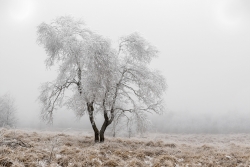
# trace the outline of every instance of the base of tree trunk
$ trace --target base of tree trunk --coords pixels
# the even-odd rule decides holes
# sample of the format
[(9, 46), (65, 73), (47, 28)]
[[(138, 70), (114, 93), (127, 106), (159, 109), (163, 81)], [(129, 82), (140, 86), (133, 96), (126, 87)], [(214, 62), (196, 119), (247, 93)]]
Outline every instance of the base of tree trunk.
[(98, 143), (99, 141), (99, 133), (95, 133), (95, 143)]
[(103, 143), (104, 141), (104, 137), (102, 138), (100, 138), (100, 143)]
[(103, 143), (105, 139), (104, 136), (104, 132), (106, 131), (101, 131), (100, 134), (100, 142)]

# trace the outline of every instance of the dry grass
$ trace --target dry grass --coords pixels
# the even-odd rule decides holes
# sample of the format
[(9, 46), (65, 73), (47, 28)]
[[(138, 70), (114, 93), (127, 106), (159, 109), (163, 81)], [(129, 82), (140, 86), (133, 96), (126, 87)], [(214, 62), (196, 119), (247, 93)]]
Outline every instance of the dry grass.
[(250, 134), (215, 135), (179, 135), (159, 134), (146, 138), (115, 138), (107, 137), (105, 143), (97, 144), (93, 143), (93, 137), (81, 134), (66, 132), (36, 132), (20, 130), (0, 129), (0, 142), (6, 139), (14, 139), (19, 140), (32, 147), (26, 147), (19, 145), (12, 147), (5, 145), (0, 145), (0, 166), (9, 167), (68, 167), (103, 167), (101, 166), (114, 167), (118, 166), (127, 167), (145, 167), (149, 166), (153, 167), (172, 166), (180, 167), (193, 166), (211, 167), (216, 166), (241, 167), (250, 166)]

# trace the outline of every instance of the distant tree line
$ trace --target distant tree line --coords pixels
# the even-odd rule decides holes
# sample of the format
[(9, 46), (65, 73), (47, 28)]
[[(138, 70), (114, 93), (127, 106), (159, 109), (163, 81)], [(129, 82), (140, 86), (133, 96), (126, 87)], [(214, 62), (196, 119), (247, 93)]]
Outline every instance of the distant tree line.
[(16, 112), (16, 108), (14, 103), (14, 99), (9, 95), (11, 94), (6, 94), (2, 96), (0, 96), (0, 127), (7, 127), (5, 126), (11, 127), (15, 126), (17, 121), (15, 114)]

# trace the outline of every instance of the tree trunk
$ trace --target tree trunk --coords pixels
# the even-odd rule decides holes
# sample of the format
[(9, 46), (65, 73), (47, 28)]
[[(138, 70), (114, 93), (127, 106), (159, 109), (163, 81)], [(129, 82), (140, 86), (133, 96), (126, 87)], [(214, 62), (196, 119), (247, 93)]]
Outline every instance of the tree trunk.
[(95, 134), (95, 143), (98, 143), (99, 141), (99, 132), (94, 130)]
[(107, 127), (109, 125), (107, 120), (105, 120), (102, 126), (100, 133), (100, 142), (104, 142), (105, 138), (104, 139), (104, 134)]
[[(87, 103), (87, 109), (89, 114), (89, 118), (93, 129), (94, 130), (95, 138), (95, 142), (104, 142), (105, 139), (104, 136), (105, 131), (108, 126), (109, 125), (111, 124), (114, 118), (114, 111), (115, 110), (111, 109), (111, 117), (109, 120), (107, 113), (106, 109), (105, 111), (104, 109), (104, 119), (105, 119), (101, 129), (99, 133), (99, 131), (95, 123), (93, 115), (94, 108), (93, 107), (93, 102), (89, 103)], [(105, 104), (105, 101), (104, 102)]]
[[(109, 124), (109, 119), (107, 113), (106, 109), (105, 111), (104, 109), (104, 122), (101, 129), (100, 134), (100, 142), (104, 142), (105, 138), (104, 139), (104, 134), (107, 127), (110, 123)], [(104, 106), (105, 104), (104, 103), (106, 102), (103, 102)]]
[(89, 115), (89, 117), (92, 127), (94, 131), (95, 137), (95, 142), (99, 142), (99, 131), (95, 123), (93, 115), (94, 108), (93, 107), (93, 102), (89, 103), (87, 103), (87, 107)]

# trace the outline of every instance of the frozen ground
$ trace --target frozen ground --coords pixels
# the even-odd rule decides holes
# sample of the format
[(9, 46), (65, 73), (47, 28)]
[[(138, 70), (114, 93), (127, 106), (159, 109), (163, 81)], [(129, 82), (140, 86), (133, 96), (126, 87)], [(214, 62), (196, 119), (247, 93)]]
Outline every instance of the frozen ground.
[(25, 130), (0, 129), (0, 166), (17, 167), (44, 167), (49, 166), (54, 167), (65, 166), (78, 167), (86, 166), (93, 167), (98, 167), (105, 166), (110, 167), (115, 166), (130, 167), (145, 167), (150, 166), (154, 167), (169, 166), (203, 166), (224, 166), (231, 167), (239, 166), (246, 167), (250, 166), (250, 134), (218, 134), (214, 135), (206, 134), (183, 135), (179, 134), (151, 134), (146, 138), (117, 138), (107, 137), (105, 143), (99, 144), (94, 144), (92, 133), (68, 132), (53, 132)]

